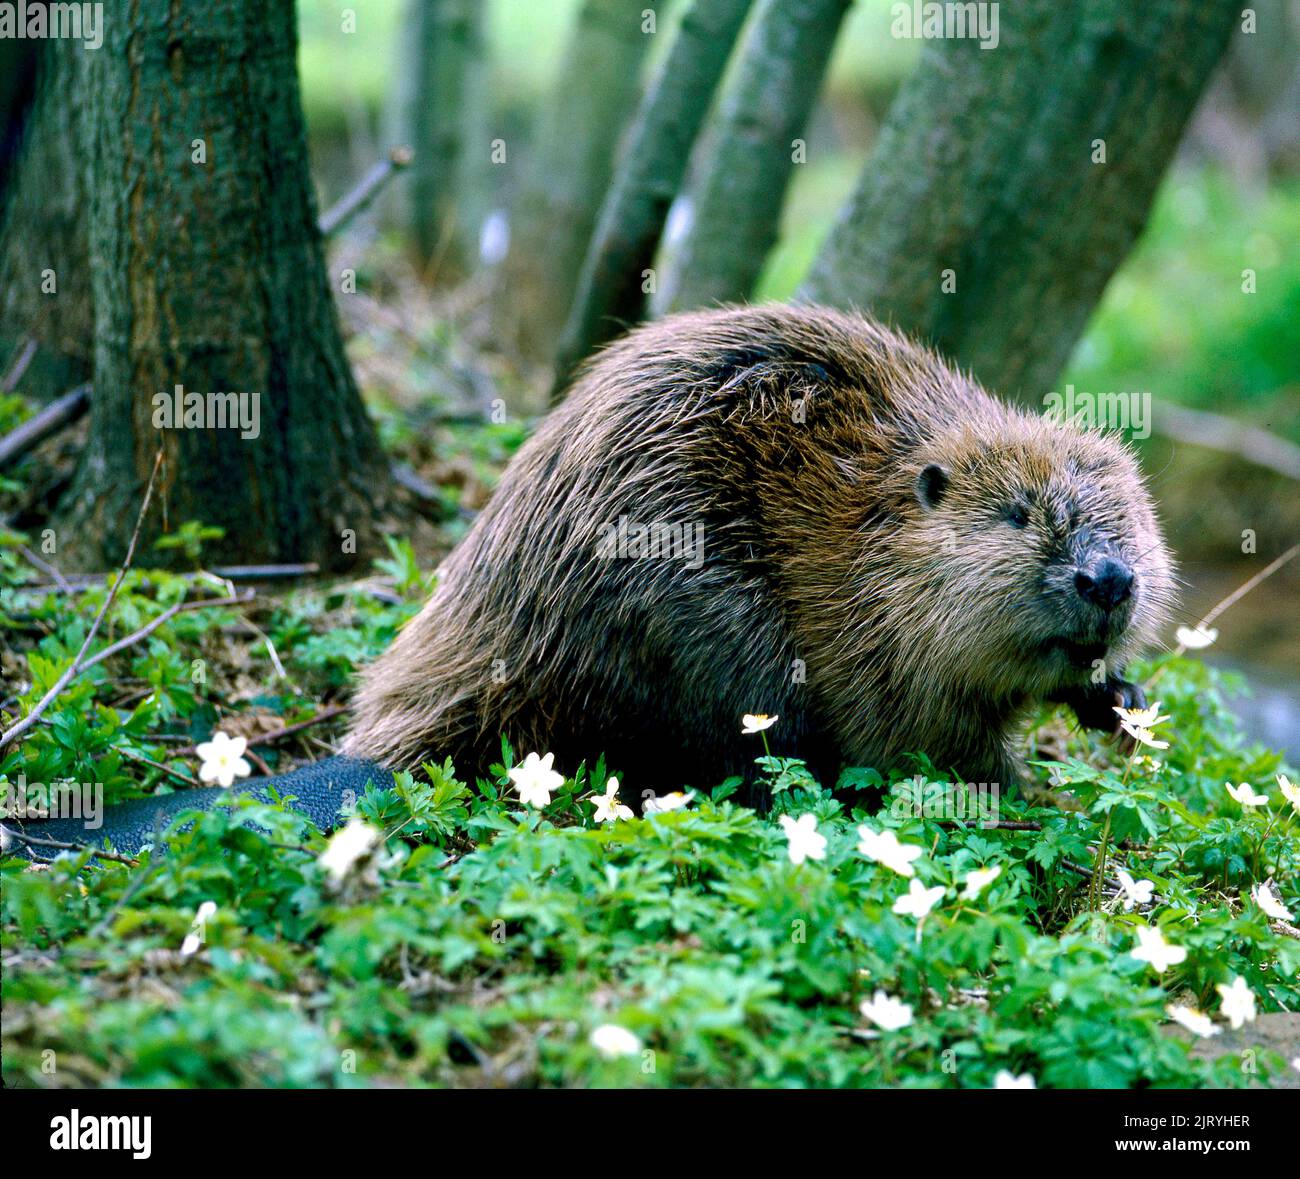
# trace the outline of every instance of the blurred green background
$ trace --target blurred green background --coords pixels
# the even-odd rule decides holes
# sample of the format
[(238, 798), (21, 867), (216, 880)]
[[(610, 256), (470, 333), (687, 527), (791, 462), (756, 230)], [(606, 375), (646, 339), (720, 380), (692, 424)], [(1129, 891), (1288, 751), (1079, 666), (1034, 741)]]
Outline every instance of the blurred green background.
[[(1064, 378), (1082, 389), (1147, 389), (1192, 406), (1243, 415), (1300, 443), (1300, 396), (1296, 381), (1296, 326), (1300, 321), (1300, 181), (1294, 173), (1242, 176), (1201, 142), (1184, 150), (1168, 177), (1140, 245), (1114, 279)], [(821, 107), (809, 132), (809, 162), (796, 168), (784, 215), (782, 239), (767, 268), (759, 292), (765, 298), (784, 298), (796, 287), (851, 188), (891, 97), (916, 60), (919, 42), (889, 37), (890, 0), (857, 0), (839, 37)], [(356, 33), (339, 36), (340, 9), (326, 0), (302, 0), (300, 65), (306, 110), (325, 198), (337, 196), (355, 176), (343, 162), (351, 151), (373, 159), (390, 94), (403, 0), (372, 0), (357, 9)], [(497, 0), (489, 6), (494, 114), (504, 133), (526, 133), (528, 119), (553, 83), (566, 32), (579, 0)], [(1247, 266), (1258, 271), (1257, 294), (1242, 295), (1240, 273)]]

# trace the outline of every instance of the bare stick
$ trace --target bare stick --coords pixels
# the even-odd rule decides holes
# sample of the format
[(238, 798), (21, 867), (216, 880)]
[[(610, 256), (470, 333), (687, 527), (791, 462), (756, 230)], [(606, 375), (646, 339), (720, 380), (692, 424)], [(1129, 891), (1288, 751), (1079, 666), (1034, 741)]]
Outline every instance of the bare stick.
[(378, 162), (362, 178), (355, 187), (320, 217), (319, 228), (322, 235), (328, 237), (337, 232), (356, 215), (371, 203), (390, 179), (408, 166), (412, 159), (411, 148), (398, 146), (391, 149), (387, 158)]
[(1037, 831), (1042, 830), (1041, 823), (1033, 821), (995, 820), (970, 819), (972, 820), (948, 820), (938, 821), (936, 825), (945, 829), (964, 829), (968, 828)]
[(394, 481), (412, 493), (424, 503), (441, 504), (441, 498), (437, 489), (407, 464), (394, 462), (391, 466), (391, 473)]
[(26, 560), (45, 575), (53, 578), (55, 583), (62, 592), (69, 593), (73, 592), (72, 587), (62, 573), (53, 565), (46, 562), (25, 546), (19, 545), (17, 549)]
[(133, 559), (138, 538), (151, 501), (155, 483), (163, 458), (161, 448), (156, 454), (143, 501), (128, 547), (124, 562), (114, 583), (111, 587), (75, 659), (29, 713), (0, 735), (0, 748), (7, 746), (33, 726), (50, 704), (81, 670), (88, 650), (95, 637), (104, 618), (114, 602)]
[[(216, 567), (205, 573), (184, 572), (172, 575), (186, 581), (193, 581), (214, 575), (226, 581), (286, 579), (313, 575), (319, 571), (319, 565), (315, 563), (250, 565)], [(33, 583), (18, 588), (25, 590), (46, 590), (58, 587), (63, 592), (75, 593), (84, 591), (102, 584), (107, 575), (101, 573), (85, 574), (72, 573), (53, 583)], [(58, 576), (52, 567), (47, 570), (51, 575)]]
[(196, 599), (175, 604), (131, 634), (110, 645), (83, 662), (79, 670), (86, 670), (138, 642), (152, 633), (181, 611), (240, 604), (252, 601), (255, 595), (250, 594), (213, 599)]
[(0, 392), (7, 393), (12, 392), (28, 367), (38, 348), (38, 344), (35, 338), (29, 336), (24, 341), (11, 366), (0, 381)]
[(253, 740), (250, 744), (259, 745), (266, 745), (274, 743), (287, 736), (342, 714), (348, 711), (348, 705), (334, 705), (320, 710), (313, 716), (302, 721), (292, 724)]
[(1287, 550), (1262, 570), (1249, 579), (1215, 606), (1197, 625), (1202, 628), (1207, 626), (1248, 593), (1295, 557), (1300, 553), (1300, 542)]
[(264, 580), (308, 576), (319, 572), (319, 565), (313, 562), (280, 564), (223, 566), (214, 568), (210, 571), (225, 580)]
[[(1250, 578), (1211, 609), (1200, 621), (1194, 629), (1202, 631), (1233, 605), (1262, 582), (1275, 573), (1300, 553), (1300, 542), (1283, 553), (1262, 570)], [(1156, 670), (1142, 687), (1150, 688), (1158, 681), (1165, 670), (1164, 665)], [(1187, 649), (1185, 643), (1179, 643), (1172, 653), (1176, 657), (1182, 656)]]
[[(345, 713), (349, 710), (347, 705), (334, 705), (322, 709), (311, 717), (258, 737), (249, 738), (249, 746), (263, 746), (273, 744), (288, 736)], [(191, 743), (172, 752), (171, 757), (184, 756), (195, 752), (196, 746)]]
[(133, 866), (138, 866), (138, 860), (118, 853), (94, 848), (87, 844), (47, 839), (31, 836), (22, 831), (9, 827), (3, 827), (5, 834), (31, 846), (52, 848), (59, 850), (90, 851), (92, 855)]
[(81, 416), (89, 406), (91, 385), (83, 384), (55, 400), (31, 418), (0, 439), (0, 470), (21, 457), (41, 442)]
[(146, 765), (172, 776), (194, 787), (200, 787), (200, 783), (193, 775), (173, 768), (146, 756), (127, 749), (119, 751), (129, 760)]
[(1176, 405), (1164, 405), (1154, 425), (1158, 431), (1179, 441), (1202, 446), (1239, 457), (1250, 463), (1269, 469), (1294, 480), (1300, 480), (1300, 446), (1261, 428), (1252, 426), (1223, 415)]

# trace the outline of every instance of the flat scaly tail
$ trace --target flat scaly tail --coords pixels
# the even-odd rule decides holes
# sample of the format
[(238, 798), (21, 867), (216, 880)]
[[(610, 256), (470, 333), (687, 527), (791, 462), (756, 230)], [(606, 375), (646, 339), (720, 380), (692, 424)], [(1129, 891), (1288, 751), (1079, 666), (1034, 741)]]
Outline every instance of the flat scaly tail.
[[(210, 810), (227, 794), (249, 795), (269, 803), (273, 787), (281, 797), (294, 796), (288, 806), (325, 832), (337, 826), (343, 810), (361, 796), (369, 785), (384, 789), (393, 786), (393, 773), (370, 761), (346, 756), (334, 756), (285, 774), (246, 781), (230, 791), (217, 787), (183, 790), (174, 793), (129, 801), (103, 810), (98, 826), (91, 826), (95, 818), (4, 818), (4, 826), (37, 838), (114, 850), (125, 855), (135, 855), (147, 844), (157, 844), (159, 835), (179, 813), (189, 810)], [(14, 839), (15, 848), (44, 858), (58, 853), (58, 848), (33, 846)]]

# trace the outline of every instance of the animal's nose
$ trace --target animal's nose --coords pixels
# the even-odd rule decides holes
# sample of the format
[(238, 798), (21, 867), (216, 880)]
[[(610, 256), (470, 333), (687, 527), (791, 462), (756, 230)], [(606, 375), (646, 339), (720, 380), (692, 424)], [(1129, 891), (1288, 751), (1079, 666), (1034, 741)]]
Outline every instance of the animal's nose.
[(1107, 557), (1100, 561), (1090, 572), (1078, 571), (1075, 576), (1075, 583), (1080, 596), (1106, 610), (1114, 609), (1130, 596), (1135, 578), (1132, 569), (1122, 561), (1112, 557)]

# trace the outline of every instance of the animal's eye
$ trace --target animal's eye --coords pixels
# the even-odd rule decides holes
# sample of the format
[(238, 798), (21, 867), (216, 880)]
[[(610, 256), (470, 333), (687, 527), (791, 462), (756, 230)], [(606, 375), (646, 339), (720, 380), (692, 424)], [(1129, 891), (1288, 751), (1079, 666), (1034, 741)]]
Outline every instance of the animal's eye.
[(1028, 525), (1029, 521), (1029, 516), (1027, 508), (1019, 504), (1015, 504), (1007, 509), (1006, 517), (1008, 522), (1013, 528), (1022, 529)]

